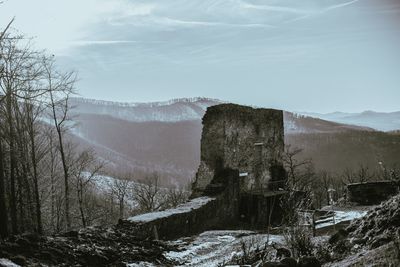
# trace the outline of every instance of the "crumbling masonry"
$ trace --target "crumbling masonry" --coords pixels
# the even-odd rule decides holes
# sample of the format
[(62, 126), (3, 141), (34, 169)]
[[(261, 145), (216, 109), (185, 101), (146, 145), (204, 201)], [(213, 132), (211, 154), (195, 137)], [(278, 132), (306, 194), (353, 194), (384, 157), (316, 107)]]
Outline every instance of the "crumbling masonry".
[(216, 178), (221, 170), (226, 169), (238, 170), (240, 178), (240, 188), (241, 192), (264, 192), (269, 189), (272, 190), (279, 189), (284, 181), (284, 172), (282, 166), (282, 155), (284, 148), (284, 140), (283, 115), (282, 111), (267, 109), (255, 109), (248, 107), (231, 104), (225, 104), (212, 107), (208, 109), (203, 119), (203, 128), (201, 144), (201, 161), (192, 190), (193, 190), (193, 196), (200, 196), (205, 194), (205, 190), (212, 184), (212, 179)]
[(282, 219), (280, 205), (281, 196), (285, 194), (286, 173), (282, 163), (282, 156), (284, 149), (284, 138), (283, 115), (282, 110), (264, 109), (256, 109), (249, 107), (232, 104), (223, 104), (208, 108), (203, 120), (203, 129), (201, 143), (201, 160), (192, 189), (191, 201), (175, 209), (136, 216), (120, 222), (121, 226), (134, 224), (141, 233), (149, 235), (162, 239), (170, 239), (193, 234), (210, 229), (227, 229), (231, 228), (250, 229), (265, 229), (268, 224), (279, 224)]

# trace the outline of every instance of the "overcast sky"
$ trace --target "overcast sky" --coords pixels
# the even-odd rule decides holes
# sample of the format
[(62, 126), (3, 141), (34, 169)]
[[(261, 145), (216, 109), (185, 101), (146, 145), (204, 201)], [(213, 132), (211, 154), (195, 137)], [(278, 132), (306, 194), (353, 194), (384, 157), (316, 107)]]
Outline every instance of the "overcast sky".
[(14, 27), (29, 36), (34, 36), (38, 47), (47, 49), (57, 56), (60, 67), (77, 70), (80, 78), (77, 88), (83, 97), (118, 101), (143, 102), (163, 100), (182, 97), (205, 96), (239, 103), (297, 111), (329, 112), (338, 110), (352, 112), (367, 110), (388, 111), (400, 110), (400, 0), (63, 0), (7, 0), (0, 7), (0, 27), (15, 15)]

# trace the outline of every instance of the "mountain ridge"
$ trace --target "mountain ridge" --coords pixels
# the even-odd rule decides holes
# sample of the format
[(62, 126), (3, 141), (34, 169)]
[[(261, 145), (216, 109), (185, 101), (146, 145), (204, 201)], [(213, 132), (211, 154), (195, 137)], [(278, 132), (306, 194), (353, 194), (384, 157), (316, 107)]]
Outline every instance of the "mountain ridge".
[(202, 117), (208, 106), (224, 103), (218, 99), (204, 98), (197, 97), (199, 98), (186, 98), (174, 99), (162, 102), (140, 103), (129, 103), (77, 98), (71, 98), (71, 104), (74, 108), (71, 113), (80, 114), (86, 114), (109, 115), (113, 117), (133, 122), (162, 121), (171, 122), (196, 120)]
[[(223, 101), (207, 98), (192, 98), (164, 102), (160, 105), (128, 106), (119, 105), (115, 106), (106, 101), (106, 108), (96, 100), (74, 100), (77, 105), (74, 111), (77, 124), (71, 133), (76, 137), (82, 147), (93, 148), (100, 158), (106, 159), (110, 168), (128, 172), (134, 171), (139, 178), (149, 173), (156, 171), (170, 184), (185, 184), (192, 179), (200, 161), (200, 143), (202, 128), (202, 119), (207, 107), (221, 103)], [(391, 133), (377, 132), (370, 128), (333, 122), (284, 111), (285, 143), (304, 149), (303, 156), (309, 158), (314, 158), (317, 169), (337, 170), (335, 166), (352, 167), (364, 162), (374, 167), (378, 160), (387, 162), (385, 155), (400, 155), (400, 145), (396, 132)], [(340, 161), (345, 155), (351, 155), (349, 160), (345, 162)], [(379, 142), (383, 138), (388, 142)], [(379, 155), (379, 159), (375, 159), (375, 155)]]
[(378, 130), (388, 132), (398, 130), (400, 129), (400, 111), (386, 112), (380, 112), (369, 110), (358, 113), (348, 113), (342, 112), (322, 113), (300, 112), (297, 113), (312, 117), (336, 122), (341, 123), (350, 124), (369, 127)]

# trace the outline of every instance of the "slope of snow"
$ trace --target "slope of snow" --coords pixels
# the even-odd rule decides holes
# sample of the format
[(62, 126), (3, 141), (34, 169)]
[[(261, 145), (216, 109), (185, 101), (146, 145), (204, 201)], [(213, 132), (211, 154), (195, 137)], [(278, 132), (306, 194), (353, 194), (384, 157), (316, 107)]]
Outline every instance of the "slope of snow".
[(108, 193), (111, 192), (111, 187), (116, 183), (115, 178), (108, 176), (101, 175), (97, 175), (92, 178), (92, 181), (97, 190), (104, 193)]
[(285, 134), (288, 133), (306, 133), (308, 132), (306, 128), (302, 127), (294, 117), (288, 116), (285, 112), (284, 121), (284, 128)]
[[(112, 194), (113, 188), (117, 185), (118, 179), (109, 176), (101, 175), (96, 175), (91, 178), (90, 182), (95, 188), (96, 192), (97, 192), (102, 195), (105, 195)], [(133, 209), (137, 208), (138, 207), (138, 203), (134, 201), (129, 197), (126, 197), (124, 201), (127, 206)], [(128, 188), (128, 192), (127, 194), (129, 195), (131, 191), (138, 183), (133, 181), (129, 181)]]
[(167, 258), (179, 262), (178, 266), (202, 266), (206, 267), (211, 266), (220, 266), (229, 261), (235, 256), (241, 256), (241, 247), (243, 242), (248, 245), (251, 245), (251, 249), (256, 249), (257, 246), (264, 246), (267, 242), (283, 244), (284, 240), (283, 236), (278, 235), (256, 234), (255, 232), (242, 230), (236, 231), (226, 231), (207, 231), (193, 238), (188, 238), (172, 241), (173, 244), (178, 245), (179, 251), (171, 251), (164, 254)]
[(152, 263), (146, 262), (139, 262), (137, 263), (131, 263), (126, 265), (126, 267), (155, 267), (157, 266)]
[(9, 260), (4, 258), (0, 258), (0, 266), (5, 267), (20, 267), (20, 265), (18, 265)]
[(175, 208), (162, 211), (153, 212), (139, 215), (132, 217), (128, 218), (128, 221), (139, 223), (147, 222), (156, 220), (162, 218), (168, 217), (175, 214), (178, 214), (190, 212), (191, 210), (198, 209), (210, 202), (214, 200), (215, 200), (215, 198), (205, 197), (200, 197), (191, 200), (188, 202), (180, 205)]
[(349, 221), (365, 216), (367, 213), (367, 211), (350, 210), (348, 211), (334, 211), (334, 217), (329, 217), (325, 219), (316, 221), (316, 228), (322, 228), (334, 225), (342, 222)]

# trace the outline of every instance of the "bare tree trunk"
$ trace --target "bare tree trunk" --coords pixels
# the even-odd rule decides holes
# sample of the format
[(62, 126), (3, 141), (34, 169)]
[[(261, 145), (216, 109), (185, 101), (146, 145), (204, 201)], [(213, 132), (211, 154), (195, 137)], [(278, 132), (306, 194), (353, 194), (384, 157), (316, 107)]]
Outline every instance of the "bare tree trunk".
[(4, 161), (4, 157), (1, 136), (0, 139), (0, 238), (4, 238), (8, 236), (8, 215), (6, 207), (5, 192), (5, 186), (4, 167), (3, 163)]
[(119, 219), (123, 219), (124, 215), (124, 197), (122, 197), (119, 202)]
[(35, 200), (36, 218), (37, 230), (38, 234), (43, 234), (42, 218), (41, 211), (40, 197), (39, 193), (38, 178), (37, 163), (36, 154), (35, 135), (35, 131), (32, 110), (32, 104), (27, 104), (27, 110), (26, 110), (28, 117), (28, 127), (31, 149), (31, 157), (33, 172), (34, 191), (35, 195)]
[(18, 170), (17, 169), (16, 174), (18, 184), (17, 189), (17, 198), (18, 200), (17, 205), (18, 203), (17, 208), (19, 212), (18, 230), (21, 232), (23, 232), (25, 231), (26, 221), (24, 206), (23, 196), (22, 189), (22, 185), (21, 176), (18, 172)]
[(84, 227), (88, 226), (86, 224), (86, 221), (83, 208), (83, 204), (80, 200), (79, 207), (81, 218), (83, 228)]
[(78, 200), (79, 207), (80, 213), (82, 224), (83, 227), (86, 227), (86, 221), (84, 212), (83, 207), (83, 188), (82, 181), (79, 181), (78, 184), (77, 192)]
[(51, 223), (51, 227), (54, 233), (56, 228), (55, 223), (55, 190), (54, 179), (54, 175), (52, 172), (51, 177), (51, 215), (50, 213), (51, 218), (50, 219)]
[(25, 133), (27, 133), (27, 125), (24, 124), (24, 120), (28, 117), (24, 116), (27, 114), (21, 112), (19, 104), (15, 98), (14, 103), (14, 107), (15, 133), (17, 158), (18, 182), (18, 190), (19, 194), (21, 215), (20, 218), (20, 225), (27, 227), (24, 229), (31, 231), (37, 229), (35, 221), (36, 214), (34, 206), (34, 202), (32, 197), (31, 186), (30, 180), (27, 178), (32, 177), (31, 173), (31, 169), (29, 157), (29, 136)]
[(9, 149), (10, 171), (10, 203), (11, 225), (12, 233), (17, 235), (18, 231), (17, 210), (17, 202), (15, 176), (15, 169), (16, 167), (14, 145), (14, 131), (12, 117), (12, 108), (11, 89), (9, 89), (6, 96), (6, 101), (8, 117), (7, 119), (8, 123), (9, 136)]
[(51, 189), (50, 196), (51, 205), (50, 214), (50, 218), (51, 228), (54, 233), (56, 231), (55, 220), (55, 156), (53, 152), (53, 146), (54, 148), (53, 139), (53, 132), (49, 132), (48, 135), (49, 148), (50, 158), (50, 191)]
[(70, 213), (70, 207), (69, 194), (70, 196), (69, 189), (69, 178), (67, 162), (65, 153), (64, 148), (62, 135), (61, 130), (60, 128), (57, 128), (57, 132), (59, 143), (59, 150), (61, 155), (61, 159), (63, 168), (64, 178), (64, 188), (65, 208), (65, 216), (66, 220), (67, 230), (70, 230), (71, 226)]
[[(64, 144), (63, 140), (61, 124), (59, 124), (63, 122), (63, 119), (60, 123), (57, 118), (56, 108), (56, 104), (54, 100), (52, 90), (51, 92), (51, 88), (49, 92), (52, 108), (52, 113), (58, 139), (59, 153), (60, 151), (61, 160), (63, 169), (64, 179), (64, 190), (65, 212), (65, 217), (66, 221), (67, 231), (70, 230), (71, 226), (70, 211), (70, 203), (69, 199), (70, 195), (69, 190), (69, 175), (67, 161), (64, 148)], [(63, 114), (65, 119), (66, 114)], [(67, 106), (67, 101), (66, 104)]]

